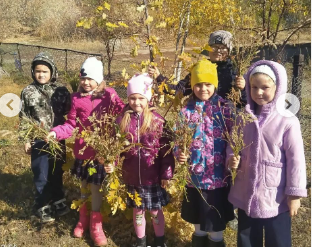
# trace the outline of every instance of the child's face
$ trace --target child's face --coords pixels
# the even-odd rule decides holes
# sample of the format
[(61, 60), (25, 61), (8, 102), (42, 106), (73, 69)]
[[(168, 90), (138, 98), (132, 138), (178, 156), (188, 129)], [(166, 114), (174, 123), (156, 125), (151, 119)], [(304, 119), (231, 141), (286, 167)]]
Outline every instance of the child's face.
[(147, 107), (148, 103), (148, 102), (147, 98), (140, 94), (136, 93), (137, 94), (132, 94), (128, 97), (128, 101), (131, 108), (133, 110), (136, 112), (141, 113)]
[(209, 52), (210, 59), (212, 62), (225, 61), (227, 58), (229, 54), (229, 51), (226, 45), (222, 44), (215, 44), (211, 46), (212, 50), (214, 50)]
[(251, 97), (254, 102), (260, 106), (266, 105), (267, 104), (271, 102), (274, 98), (276, 90), (276, 86), (274, 82), (272, 81), (270, 77), (264, 74), (255, 74), (257, 75), (253, 75), (250, 79), (251, 93)]
[(82, 78), (80, 78), (80, 84), (82, 88), (83, 88), (86, 93), (87, 91), (87, 93), (92, 91), (97, 88), (98, 85), (96, 81), (90, 78), (86, 77)]
[(44, 65), (38, 64), (40, 65), (36, 65), (34, 69), (34, 75), (36, 79), (37, 82), (41, 84), (46, 84), (50, 81), (51, 77), (51, 72), (49, 68), (45, 65)]
[(203, 101), (209, 100), (214, 93), (215, 89), (214, 85), (213, 85), (209, 83), (198, 83), (194, 86), (193, 91), (197, 98), (198, 98)]

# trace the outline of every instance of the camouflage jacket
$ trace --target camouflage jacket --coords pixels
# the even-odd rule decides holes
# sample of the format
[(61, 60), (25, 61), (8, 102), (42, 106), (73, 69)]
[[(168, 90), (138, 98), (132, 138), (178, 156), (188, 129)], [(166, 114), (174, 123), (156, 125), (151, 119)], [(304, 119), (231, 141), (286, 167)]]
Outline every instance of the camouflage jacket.
[(44, 85), (34, 82), (24, 88), (21, 94), (22, 107), (19, 115), (20, 117), (20, 127), (19, 125), (20, 138), (27, 142), (31, 141), (25, 137), (25, 131), (27, 124), (23, 116), (31, 119), (42, 126), (45, 130), (49, 131), (53, 127), (64, 123), (65, 119), (64, 115), (68, 113), (70, 109), (71, 100), (69, 91), (65, 86), (60, 83), (56, 82), (45, 84)]

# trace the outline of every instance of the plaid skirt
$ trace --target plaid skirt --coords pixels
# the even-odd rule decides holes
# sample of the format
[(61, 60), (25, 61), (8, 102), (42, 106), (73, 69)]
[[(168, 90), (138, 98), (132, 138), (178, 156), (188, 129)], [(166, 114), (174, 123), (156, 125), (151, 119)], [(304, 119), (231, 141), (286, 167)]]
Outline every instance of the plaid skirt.
[(143, 185), (141, 186), (127, 185), (127, 191), (132, 194), (134, 195), (136, 190), (139, 195), (141, 199), (141, 205), (137, 206), (133, 200), (129, 197), (127, 195), (127, 206), (129, 207), (141, 209), (146, 210), (157, 210), (162, 209), (162, 207), (167, 205), (169, 203), (170, 199), (168, 194), (165, 189), (160, 186), (159, 184), (154, 184), (156, 185)]
[[(104, 180), (106, 173), (103, 165), (100, 164), (96, 161), (87, 161), (79, 159), (75, 159), (75, 161), (72, 169), (71, 170), (71, 174), (82, 180), (86, 180), (88, 182), (86, 183), (91, 183), (97, 185), (101, 185)], [(95, 168), (97, 173), (93, 173), (91, 176), (88, 170), (90, 168)], [(84, 164), (83, 166), (84, 162), (88, 162), (85, 165)]]

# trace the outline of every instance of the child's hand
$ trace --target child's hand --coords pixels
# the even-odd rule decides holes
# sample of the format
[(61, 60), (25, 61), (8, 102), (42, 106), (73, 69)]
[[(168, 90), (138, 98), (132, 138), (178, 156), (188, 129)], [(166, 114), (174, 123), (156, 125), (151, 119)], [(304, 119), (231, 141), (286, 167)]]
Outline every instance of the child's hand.
[(45, 140), (47, 143), (50, 139), (51, 138), (56, 138), (56, 132), (52, 131), (50, 132), (49, 133), (46, 137)]
[(161, 182), (161, 186), (162, 188), (166, 188), (168, 186), (169, 182), (168, 180), (163, 180), (162, 178)]
[(104, 165), (105, 161), (106, 160), (102, 157), (96, 157), (95, 160), (96, 160), (102, 165)]
[(241, 156), (240, 158), (240, 156), (234, 157), (236, 156), (230, 156), (232, 157), (228, 159), (228, 167), (231, 169), (237, 169), (239, 165), (240, 161)]
[(297, 212), (300, 207), (301, 203), (300, 202), (300, 198), (297, 196), (288, 196), (287, 203), (290, 211), (290, 215), (291, 217), (297, 215)]
[(112, 164), (109, 164), (105, 165), (104, 169), (105, 168), (106, 173), (113, 173), (114, 171), (114, 166)]
[(32, 151), (31, 147), (31, 143), (25, 143), (25, 148), (24, 146), (25, 153), (30, 155), (31, 153), (31, 149)]
[(238, 89), (243, 90), (245, 87), (245, 79), (241, 76), (237, 76), (235, 80), (235, 85)]
[(160, 74), (160, 73), (157, 67), (155, 66), (149, 66), (148, 71), (149, 76), (153, 78), (157, 78)]
[(182, 152), (180, 152), (178, 159), (179, 163), (184, 164), (186, 161), (187, 163), (188, 157)]

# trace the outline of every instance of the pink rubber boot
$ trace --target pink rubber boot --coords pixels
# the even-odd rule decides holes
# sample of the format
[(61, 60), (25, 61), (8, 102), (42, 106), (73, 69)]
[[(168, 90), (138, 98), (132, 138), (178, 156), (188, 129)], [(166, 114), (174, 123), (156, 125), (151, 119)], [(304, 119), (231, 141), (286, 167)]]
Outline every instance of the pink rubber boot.
[(107, 240), (105, 235), (103, 231), (102, 224), (102, 217), (100, 212), (98, 212), (92, 211), (90, 217), (90, 234), (91, 238), (93, 241), (95, 246), (103, 246), (107, 245)]
[(87, 208), (86, 203), (80, 208), (79, 213), (79, 220), (74, 230), (74, 234), (73, 232), (74, 237), (79, 238), (81, 238), (85, 232), (89, 229), (89, 225), (90, 217), (88, 214), (88, 212)]

